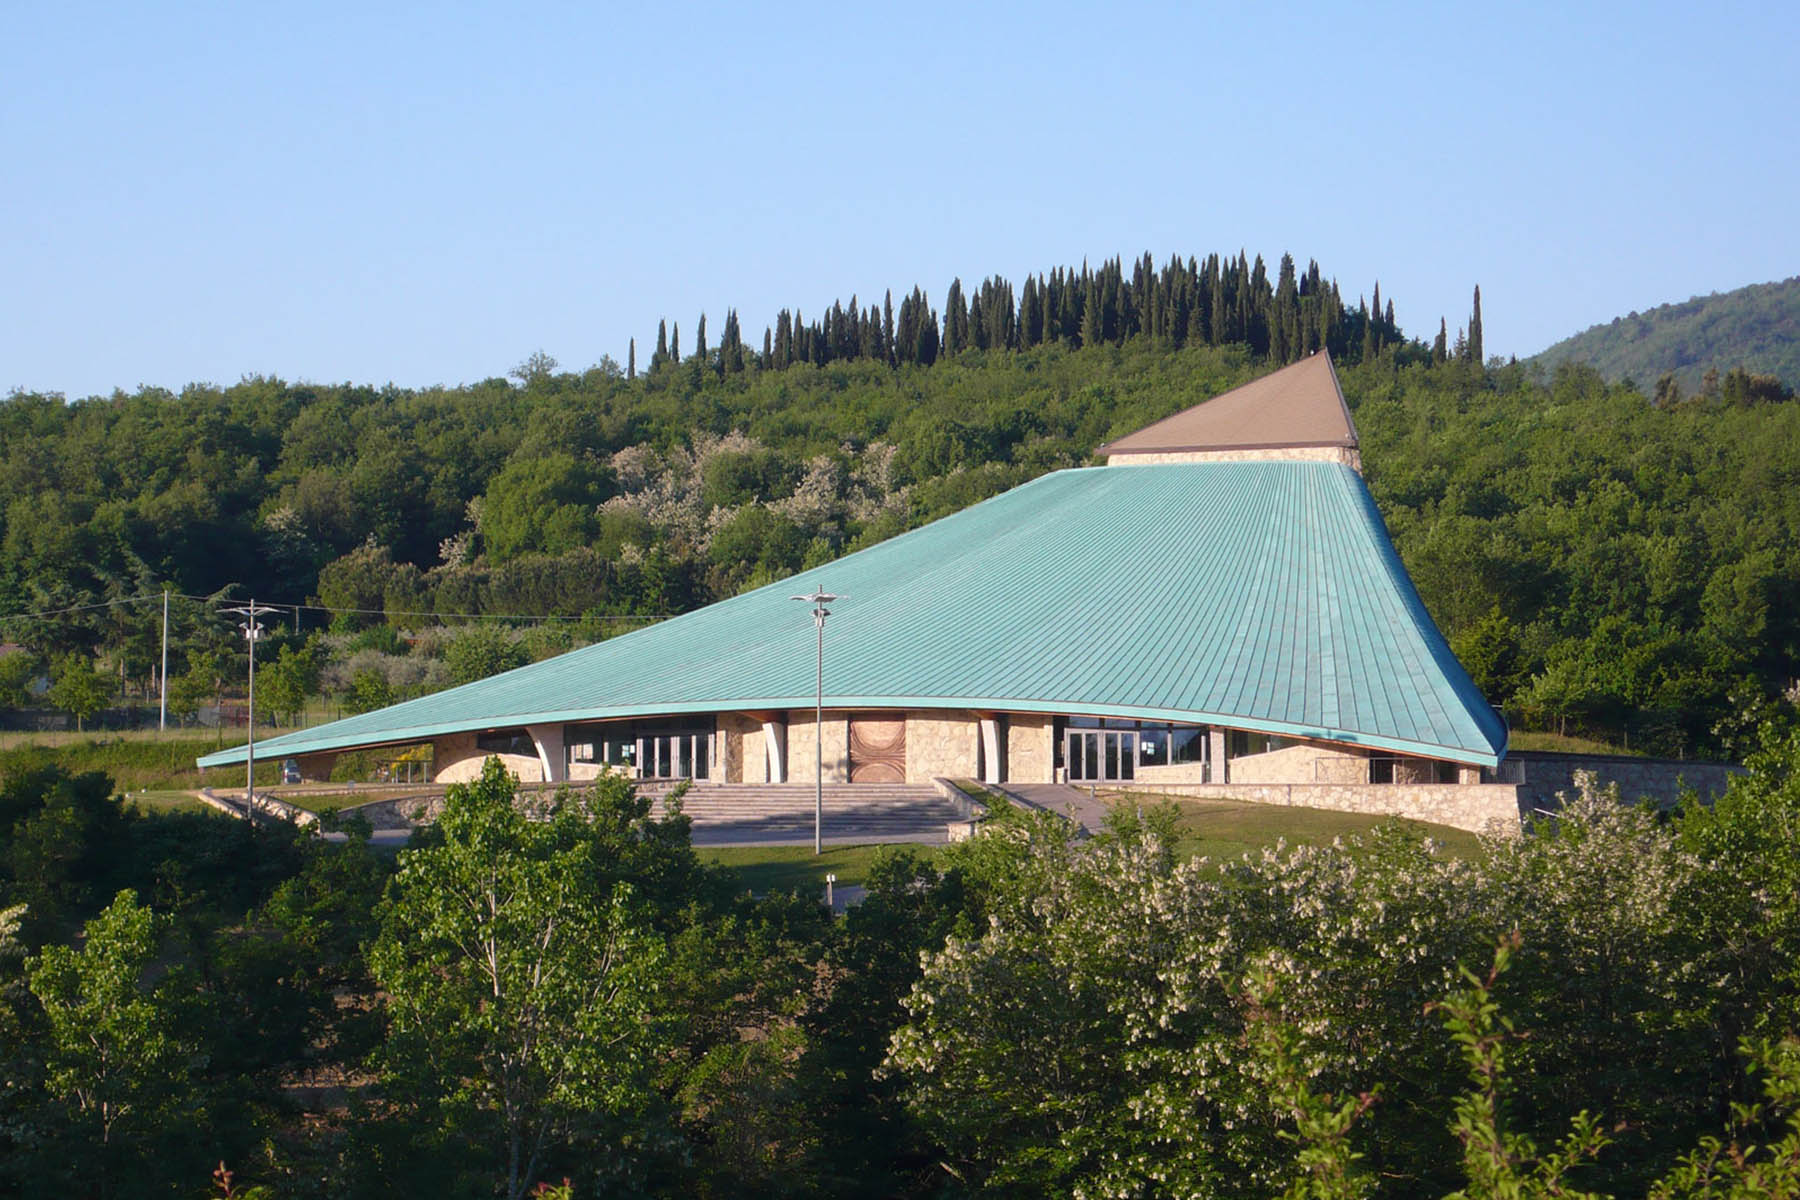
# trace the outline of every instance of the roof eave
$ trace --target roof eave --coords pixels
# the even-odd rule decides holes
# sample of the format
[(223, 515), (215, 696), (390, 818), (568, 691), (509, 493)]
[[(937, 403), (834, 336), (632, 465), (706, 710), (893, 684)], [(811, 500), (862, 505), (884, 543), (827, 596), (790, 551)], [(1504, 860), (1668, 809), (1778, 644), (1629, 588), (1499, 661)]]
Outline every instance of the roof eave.
[[(1041, 698), (969, 696), (826, 695), (823, 705), (829, 709), (888, 709), (973, 710), (1047, 714), (1067, 714), (1225, 726), (1254, 732), (1340, 743), (1494, 769), (1505, 756), (1506, 742), (1484, 748), (1442, 745), (1358, 731), (1273, 720), (1239, 714)], [(669, 705), (608, 706), (500, 716), (477, 722), (459, 721), (390, 729), (373, 736), (358, 734), (309, 739), (304, 731), (257, 743), (265, 757), (290, 757), (409, 744), (454, 734), (541, 724), (563, 724), (694, 713), (809, 710), (816, 706), (816, 696), (759, 697)], [(196, 760), (200, 768), (227, 766), (245, 762), (247, 745), (211, 753)]]
[(1291, 441), (1259, 443), (1223, 444), (1162, 445), (1142, 448), (1127, 446), (1117, 443), (1110, 443), (1097, 447), (1093, 453), (1097, 455), (1153, 455), (1183, 453), (1230, 453), (1236, 451), (1252, 451), (1331, 448), (1356, 449), (1360, 446), (1355, 437), (1344, 439), (1309, 441)]

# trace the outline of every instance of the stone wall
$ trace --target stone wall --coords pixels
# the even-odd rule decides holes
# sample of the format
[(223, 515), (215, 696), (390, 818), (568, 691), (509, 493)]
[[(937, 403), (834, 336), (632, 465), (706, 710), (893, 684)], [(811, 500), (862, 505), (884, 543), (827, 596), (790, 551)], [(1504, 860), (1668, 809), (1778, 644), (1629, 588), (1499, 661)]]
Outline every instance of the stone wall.
[[(792, 782), (808, 782), (815, 779), (817, 770), (817, 753), (821, 748), (819, 735), (815, 730), (815, 710), (791, 710), (788, 714), (788, 780)], [(848, 713), (841, 711), (825, 710), (822, 736), (822, 750), (824, 762), (823, 782), (842, 783), (848, 780)]]
[(1208, 783), (1206, 770), (1208, 765), (1199, 761), (1161, 765), (1138, 765), (1135, 769), (1135, 782), (1147, 786), (1154, 786), (1158, 784), (1173, 784), (1180, 785)]
[(1521, 828), (1522, 800), (1518, 786), (1503, 784), (1464, 785), (1456, 784), (1401, 785), (1385, 784), (1233, 784), (1181, 790), (1184, 796), (1214, 797), (1257, 803), (1309, 807), (1337, 811), (1399, 817), (1434, 823), (1474, 832), (1493, 832), (1508, 836), (1517, 835)]
[(1361, 473), (1360, 453), (1357, 448), (1337, 446), (1281, 447), (1206, 450), (1148, 453), (1121, 453), (1108, 455), (1108, 466), (1155, 465), (1178, 463), (1198, 463), (1240, 461), (1318, 461), (1342, 463)]
[[(433, 781), (440, 783), (469, 782), (479, 778), (485, 759), (495, 756), (478, 748), (474, 731), (444, 735), (433, 742)], [(503, 754), (498, 756), (507, 770), (523, 782), (541, 782), (543, 778), (542, 764), (536, 755), (521, 755)]]
[(1055, 757), (1054, 744), (1054, 717), (1038, 714), (1012, 714), (1008, 717), (1007, 748), (1007, 781), (1023, 783), (1052, 783)]
[(593, 762), (570, 761), (567, 770), (568, 782), (584, 783), (591, 782), (612, 771), (628, 773), (624, 768), (608, 764)]
[(1602, 786), (1617, 783), (1622, 800), (1633, 802), (1645, 799), (1663, 808), (1678, 804), (1684, 784), (1709, 801), (1723, 794), (1731, 775), (1743, 773), (1743, 767), (1722, 763), (1632, 757), (1519, 751), (1509, 754), (1501, 770), (1520, 772), (1522, 801), (1527, 809), (1553, 810), (1559, 806), (1558, 793), (1575, 793), (1574, 773), (1579, 770), (1593, 772)]
[(763, 755), (761, 722), (740, 713), (722, 713), (718, 715), (713, 778), (733, 783), (758, 783), (767, 781)]
[(926, 783), (934, 778), (965, 779), (978, 777), (980, 740), (979, 719), (971, 712), (926, 711), (907, 713), (906, 778), (909, 783)]
[(1370, 769), (1368, 757), (1360, 752), (1310, 743), (1305, 743), (1267, 752), (1229, 758), (1226, 781), (1233, 784), (1305, 784), (1324, 783), (1362, 785), (1370, 782)]

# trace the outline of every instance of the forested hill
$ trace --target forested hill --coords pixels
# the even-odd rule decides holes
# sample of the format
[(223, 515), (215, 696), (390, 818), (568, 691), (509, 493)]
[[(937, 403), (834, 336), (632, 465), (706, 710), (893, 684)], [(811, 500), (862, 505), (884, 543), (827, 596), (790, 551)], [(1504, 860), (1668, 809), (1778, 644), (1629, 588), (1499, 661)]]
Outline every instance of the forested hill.
[[(1747, 374), (1777, 378), (1790, 391), (1800, 387), (1800, 279), (1799, 275), (1782, 281), (1749, 286), (1619, 317), (1564, 340), (1526, 361), (1542, 377), (1566, 360), (1590, 364), (1611, 382), (1631, 378), (1666, 401), (1696, 394), (1718, 395), (1737, 381), (1725, 379), (1735, 367)], [(1680, 388), (1679, 394), (1671, 393), (1665, 374)]]
[[(1361, 304), (1309, 322), (1299, 283), (1314, 276), (1285, 264), (1251, 306), (1298, 336), (1265, 345), (1212, 344), (1213, 326), (1167, 321), (1110, 326), (1083, 306), (1089, 330), (1018, 349), (982, 348), (936, 313), (939, 346), (929, 365), (877, 351), (778, 366), (740, 344), (668, 351), (642, 372), (610, 363), (574, 374), (539, 356), (508, 380), (432, 390), (289, 384), (270, 379), (81, 400), (18, 394), (0, 403), (0, 615), (0, 636), (27, 649), (0, 656), (0, 705), (21, 702), (25, 659), (69, 678), (97, 667), (131, 694), (153, 695), (161, 588), (174, 590), (172, 671), (188, 699), (243, 681), (242, 640), (202, 597), (220, 594), (329, 609), (291, 614), (258, 663), (325, 663), (316, 685), (372, 703), (449, 683), (446, 646), (470, 631), (468, 615), (520, 618), (506, 653), (540, 655), (729, 595), (934, 519), (1047, 471), (1086, 462), (1094, 446), (1231, 387), (1307, 350), (1307, 327), (1338, 349), (1343, 385), (1361, 431), (1369, 482), (1427, 603), (1482, 686), (1519, 727), (1566, 726), (1673, 753), (1730, 753), (1800, 674), (1800, 405), (1696, 401), (1665, 408), (1584, 368), (1563, 368), (1547, 386), (1521, 368), (1483, 369), (1470, 336), (1456, 353), (1407, 339)], [(1131, 277), (1119, 272), (1116, 311), (1155, 312)], [(1104, 312), (1110, 284), (1091, 287)]]

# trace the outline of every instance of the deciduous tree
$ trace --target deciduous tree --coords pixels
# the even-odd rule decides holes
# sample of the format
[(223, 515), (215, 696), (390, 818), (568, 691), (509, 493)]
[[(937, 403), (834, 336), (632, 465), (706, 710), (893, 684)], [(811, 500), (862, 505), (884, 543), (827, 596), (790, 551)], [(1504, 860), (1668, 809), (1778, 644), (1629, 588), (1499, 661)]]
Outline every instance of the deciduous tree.
[(403, 853), (369, 962), (388, 997), (393, 1030), (385, 1056), (389, 1078), (424, 1111), (441, 1114), (452, 1137), (501, 1148), (492, 1174), (509, 1200), (517, 1200), (577, 1142), (610, 1159), (629, 1155), (623, 1141), (612, 1140), (611, 1121), (640, 1114), (649, 1103), (648, 1071), (663, 1037), (654, 1002), (667, 951), (628, 886), (611, 882), (601, 828), (576, 794), (560, 795), (543, 821), (530, 819), (515, 806), (516, 782), (491, 758), (477, 782), (450, 788), (435, 844)]

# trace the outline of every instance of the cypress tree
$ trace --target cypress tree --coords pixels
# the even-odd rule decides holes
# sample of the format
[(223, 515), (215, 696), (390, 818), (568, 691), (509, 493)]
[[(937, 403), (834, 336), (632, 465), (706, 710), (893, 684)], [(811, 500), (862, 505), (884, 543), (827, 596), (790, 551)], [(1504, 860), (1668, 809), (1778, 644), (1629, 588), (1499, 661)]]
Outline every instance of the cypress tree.
[(915, 361), (924, 366), (930, 366), (935, 362), (939, 354), (941, 346), (937, 313), (929, 309), (921, 294)]
[(1475, 285), (1473, 297), (1473, 309), (1468, 329), (1468, 347), (1470, 360), (1478, 366), (1485, 362), (1483, 343), (1480, 286)]
[(1127, 311), (1129, 295), (1124, 285), (1121, 260), (1116, 256), (1103, 266), (1100, 278), (1101, 318), (1102, 338), (1115, 342), (1122, 342), (1130, 330), (1130, 315)]
[(674, 362), (681, 362), (679, 334), (679, 322), (672, 324), (670, 342), (670, 359)]
[(699, 318), (697, 327), (695, 357), (704, 363), (707, 358), (706, 323), (706, 317), (703, 311)]
[(773, 346), (773, 354), (769, 358), (769, 363), (775, 370), (781, 370), (791, 365), (793, 358), (793, 336), (791, 315), (785, 307), (778, 314)]
[(919, 319), (918, 290), (916, 284), (913, 292), (904, 298), (899, 309), (894, 353), (898, 362), (916, 363), (919, 340)]
[(1296, 268), (1291, 254), (1284, 253), (1279, 266), (1278, 281), (1273, 296), (1273, 311), (1270, 323), (1271, 359), (1279, 363), (1295, 362), (1299, 356), (1300, 301), (1296, 280)]
[(651, 368), (653, 373), (667, 361), (668, 355), (668, 346), (666, 326), (666, 320), (659, 320), (657, 339), (657, 345), (652, 357)]
[(1028, 275), (1021, 291), (1019, 325), (1019, 342), (1024, 349), (1041, 343), (1043, 325), (1041, 304), (1035, 276)]
[(1079, 331), (1080, 345), (1084, 348), (1096, 346), (1104, 339), (1104, 323), (1098, 283), (1092, 275), (1084, 271), (1085, 285), (1082, 291), (1082, 313)]
[(946, 299), (946, 306), (943, 316), (943, 330), (941, 344), (942, 353), (947, 356), (956, 354), (968, 346), (968, 312), (959, 278), (955, 278), (950, 286)]
[(1273, 306), (1273, 290), (1270, 284), (1263, 257), (1259, 254), (1248, 275), (1248, 282), (1243, 292), (1246, 319), (1245, 339), (1250, 346), (1253, 354), (1266, 357), (1270, 352), (1270, 317)]
[(765, 335), (764, 339), (761, 366), (766, 367), (773, 362), (772, 345), (772, 337), (770, 328), (765, 325)]
[(1368, 311), (1368, 320), (1365, 327), (1365, 336), (1364, 357), (1365, 361), (1373, 361), (1378, 357), (1381, 347), (1381, 339), (1379, 325), (1381, 318), (1381, 300), (1378, 280), (1374, 286), (1373, 299)]
[(634, 380), (636, 375), (636, 366), (635, 337), (629, 339), (628, 354), (627, 376), (628, 380)]
[(883, 337), (888, 365), (897, 365), (895, 333), (895, 316), (891, 288), (885, 293), (883, 313)]
[(744, 355), (739, 324), (735, 309), (728, 309), (720, 350), (719, 372), (722, 376), (726, 371), (738, 373), (744, 371)]
[(1225, 332), (1228, 311), (1222, 275), (1222, 265), (1218, 254), (1209, 255), (1205, 271), (1206, 279), (1205, 291), (1206, 297), (1204, 310), (1196, 309), (1200, 316), (1195, 340), (1204, 344), (1217, 346), (1229, 340)]
[(1435, 365), (1442, 365), (1447, 361), (1448, 349), (1447, 323), (1445, 318), (1440, 317), (1440, 328), (1433, 343), (1432, 360)]

